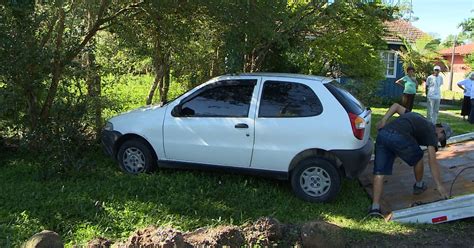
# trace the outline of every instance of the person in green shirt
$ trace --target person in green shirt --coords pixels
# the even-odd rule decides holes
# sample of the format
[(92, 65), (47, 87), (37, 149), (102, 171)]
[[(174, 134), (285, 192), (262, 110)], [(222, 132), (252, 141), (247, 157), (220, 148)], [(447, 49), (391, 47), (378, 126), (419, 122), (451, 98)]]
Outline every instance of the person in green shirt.
[(411, 66), (406, 69), (406, 75), (403, 77), (395, 81), (395, 83), (403, 87), (404, 87), (404, 89), (402, 99), (402, 106), (406, 108), (408, 112), (412, 111), (415, 95), (416, 95), (417, 83), (415, 76), (415, 69)]

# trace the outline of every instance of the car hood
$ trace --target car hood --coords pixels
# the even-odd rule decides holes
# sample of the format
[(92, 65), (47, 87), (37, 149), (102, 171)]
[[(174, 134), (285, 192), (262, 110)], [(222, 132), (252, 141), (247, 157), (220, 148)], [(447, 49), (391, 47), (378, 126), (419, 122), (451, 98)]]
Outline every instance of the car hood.
[(146, 118), (151, 115), (160, 116), (161, 116), (161, 112), (163, 115), (166, 109), (166, 106), (154, 105), (148, 105), (135, 109), (131, 110), (127, 112), (122, 113), (114, 117), (109, 120), (111, 122), (121, 122), (125, 120), (129, 120), (136, 119), (136, 120)]

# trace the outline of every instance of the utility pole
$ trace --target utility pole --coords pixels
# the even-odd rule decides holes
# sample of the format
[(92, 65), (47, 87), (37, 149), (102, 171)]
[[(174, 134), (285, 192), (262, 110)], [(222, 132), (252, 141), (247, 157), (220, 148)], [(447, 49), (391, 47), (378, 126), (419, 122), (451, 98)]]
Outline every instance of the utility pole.
[(456, 44), (457, 39), (457, 35), (454, 36), (454, 37), (452, 53), (451, 60), (451, 70), (449, 84), (449, 90), (452, 91), (452, 86), (454, 70), (453, 65), (454, 67), (454, 60)]

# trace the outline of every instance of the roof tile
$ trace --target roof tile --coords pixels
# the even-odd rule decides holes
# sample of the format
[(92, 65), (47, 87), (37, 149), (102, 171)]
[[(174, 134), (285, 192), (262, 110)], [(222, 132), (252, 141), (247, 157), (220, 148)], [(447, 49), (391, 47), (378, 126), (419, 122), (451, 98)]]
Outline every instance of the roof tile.
[(410, 42), (414, 42), (418, 39), (426, 35), (426, 33), (415, 27), (409, 22), (402, 20), (398, 19), (393, 21), (386, 21), (384, 24), (386, 32), (385, 37), (384, 35), (384, 40), (388, 42), (403, 42), (403, 38)]

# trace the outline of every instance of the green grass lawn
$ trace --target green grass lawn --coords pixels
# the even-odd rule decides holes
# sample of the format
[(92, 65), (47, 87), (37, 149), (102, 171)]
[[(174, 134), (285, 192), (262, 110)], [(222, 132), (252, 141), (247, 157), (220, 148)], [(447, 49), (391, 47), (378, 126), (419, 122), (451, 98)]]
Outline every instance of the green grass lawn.
[[(90, 164), (78, 172), (56, 175), (46, 180), (41, 178), (43, 174), (37, 161), (28, 154), (22, 153), (3, 152), (0, 156), (0, 237), (0, 247), (16, 246), (33, 234), (43, 229), (49, 229), (60, 233), (69, 246), (82, 243), (99, 235), (116, 240), (125, 239), (134, 229), (150, 225), (171, 225), (185, 231), (192, 230), (199, 227), (223, 224), (241, 225), (262, 216), (273, 216), (283, 222), (294, 223), (322, 219), (344, 227), (347, 235), (352, 242), (362, 242), (383, 235), (406, 235), (427, 229), (445, 231), (462, 229), (464, 223), (455, 223), (436, 226), (418, 225), (406, 225), (364, 219), (370, 199), (356, 181), (344, 180), (342, 191), (335, 202), (326, 204), (312, 204), (297, 199), (292, 193), (289, 183), (285, 182), (249, 176), (193, 171), (183, 171), (161, 170), (153, 174), (134, 176), (123, 174), (111, 159), (105, 156), (98, 147), (88, 155)], [(441, 114), (441, 120), (452, 123), (455, 132), (461, 133), (472, 129), (459, 118)], [(375, 122), (383, 115), (385, 108), (373, 108)], [(420, 107), (415, 111), (423, 111)]]
[[(272, 216), (286, 223), (296, 223), (314, 220), (325, 220), (343, 227), (351, 243), (367, 242), (386, 237), (401, 236), (405, 238), (418, 239), (416, 234), (428, 230), (441, 232), (445, 234), (461, 231), (468, 224), (461, 222), (433, 226), (423, 225), (405, 225), (365, 219), (370, 200), (357, 181), (344, 180), (342, 190), (335, 202), (324, 204), (313, 204), (299, 200), (293, 194), (288, 182), (233, 174), (186, 171), (160, 170), (153, 174), (133, 176), (122, 173), (114, 162), (102, 153), (101, 148), (97, 146), (86, 153), (84, 161), (90, 161), (80, 171), (58, 174), (44, 178), (45, 173), (41, 169), (49, 166), (48, 162), (40, 162), (31, 154), (24, 152), (0, 151), (0, 247), (16, 247), (33, 234), (44, 229), (54, 230), (60, 234), (69, 246), (81, 244), (99, 235), (114, 240), (126, 239), (135, 229), (149, 225), (171, 225), (184, 231), (192, 230), (199, 227), (226, 224), (240, 225), (263, 216)], [(119, 111), (135, 108), (142, 105), (152, 79), (151, 77), (130, 78), (121, 80), (112, 77), (104, 79), (117, 81), (117, 87), (103, 90), (112, 101), (124, 105), (104, 110), (104, 116), (113, 116)], [(473, 131), (473, 126), (459, 118), (440, 113), (440, 120), (450, 123), (457, 134)], [(376, 135), (375, 124), (386, 111), (386, 107), (373, 107), (372, 138)], [(172, 85), (171, 98), (184, 90), (177, 85)], [(424, 107), (417, 107), (415, 111), (424, 113)]]
[[(98, 152), (90, 155), (94, 162), (79, 172), (54, 176), (46, 180), (42, 179), (42, 174), (35, 159), (27, 154), (2, 153), (0, 160), (0, 234), (0, 247), (17, 246), (33, 234), (44, 229), (54, 230), (60, 234), (69, 246), (81, 244), (97, 236), (101, 236), (117, 240), (124, 239), (135, 229), (149, 225), (171, 225), (185, 231), (192, 230), (199, 227), (226, 224), (240, 225), (263, 216), (273, 216), (283, 222), (292, 223), (323, 219), (344, 227), (347, 235), (352, 242), (361, 242), (375, 236), (408, 234), (429, 226), (414, 226), (364, 219), (370, 199), (356, 181), (344, 181), (342, 191), (335, 202), (326, 204), (313, 204), (299, 200), (292, 193), (290, 186), (287, 182), (247, 176), (193, 171), (183, 171), (161, 170), (153, 174), (134, 176), (123, 174), (110, 159)], [(449, 224), (432, 228), (452, 228), (459, 224)]]

